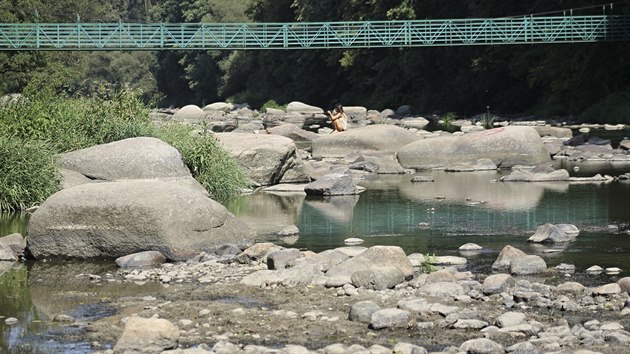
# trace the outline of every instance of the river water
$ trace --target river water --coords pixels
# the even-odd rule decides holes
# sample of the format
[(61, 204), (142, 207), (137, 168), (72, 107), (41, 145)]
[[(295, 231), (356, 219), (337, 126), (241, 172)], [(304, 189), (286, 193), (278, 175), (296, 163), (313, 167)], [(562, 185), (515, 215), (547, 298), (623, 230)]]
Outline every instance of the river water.
[[(434, 171), (418, 174), (434, 176), (434, 182), (411, 183), (412, 175), (369, 176), (359, 183), (368, 189), (359, 195), (323, 198), (297, 194), (258, 192), (232, 200), (225, 205), (238, 217), (257, 230), (260, 240), (276, 242), (287, 246), (317, 251), (343, 246), (345, 238), (358, 237), (365, 240), (364, 246), (379, 245), (399, 245), (408, 253), (418, 252), (439, 255), (458, 255), (458, 246), (473, 241), (485, 248), (480, 254), (469, 256), (468, 270), (488, 271), (501, 248), (509, 244), (528, 253), (542, 255), (550, 268), (564, 262), (576, 265), (577, 272), (573, 279), (585, 282), (602, 283), (617, 279), (608, 275), (584, 276), (583, 270), (595, 264), (605, 267), (617, 266), (625, 271), (618, 276), (630, 275), (630, 182), (616, 182), (608, 184), (530, 183), (509, 183), (495, 182), (502, 174), (495, 172), (450, 173)], [(55, 314), (73, 315), (79, 324), (113, 313), (107, 304), (110, 299), (131, 294), (156, 294), (167, 289), (159, 284), (136, 285), (115, 283), (100, 285), (90, 282), (87, 274), (115, 273), (113, 262), (103, 263), (92, 262), (72, 263), (29, 262), (21, 265), (0, 265), (0, 352), (15, 353), (83, 353), (92, 351), (89, 343), (73, 341), (73, 328), (59, 326), (51, 322)], [(538, 226), (547, 223), (573, 223), (582, 231), (576, 240), (560, 247), (553, 247), (530, 244), (526, 241)], [(0, 219), (0, 237), (15, 232), (26, 234), (26, 217), (3, 215)], [(289, 225), (297, 225), (301, 237), (277, 238), (276, 233)], [(4, 318), (15, 317), (19, 321), (12, 325), (4, 324)], [(76, 332), (85, 328), (77, 325)]]

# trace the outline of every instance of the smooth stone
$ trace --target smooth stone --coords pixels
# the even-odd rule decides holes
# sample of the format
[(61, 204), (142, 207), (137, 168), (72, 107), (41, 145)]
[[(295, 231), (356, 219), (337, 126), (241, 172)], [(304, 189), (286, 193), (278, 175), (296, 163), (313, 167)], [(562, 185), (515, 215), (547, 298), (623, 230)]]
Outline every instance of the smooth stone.
[(476, 251), (481, 250), (484, 248), (474, 243), (467, 243), (457, 248), (461, 251)]
[(370, 327), (374, 329), (378, 329), (398, 327), (404, 327), (408, 326), (411, 316), (410, 312), (398, 309), (392, 308), (385, 309), (379, 310), (372, 314), (370, 322)]
[(494, 274), (487, 277), (484, 281), (482, 285), (482, 289), (483, 293), (487, 295), (498, 294), (505, 291), (509, 288), (514, 286), (515, 282), (511, 275), (507, 274)]
[(604, 270), (602, 267), (595, 265), (586, 269), (585, 272), (589, 274), (598, 274), (603, 272)]
[(344, 244), (349, 245), (358, 245), (364, 243), (364, 240), (359, 238), (348, 238), (344, 240)]
[(616, 283), (610, 283), (593, 289), (593, 295), (611, 295), (620, 294), (621, 292), (621, 287)]
[(459, 347), (462, 351), (466, 353), (485, 354), (504, 354), (505, 352), (503, 346), (491, 340), (484, 338), (480, 338), (476, 339), (473, 339), (466, 341)]

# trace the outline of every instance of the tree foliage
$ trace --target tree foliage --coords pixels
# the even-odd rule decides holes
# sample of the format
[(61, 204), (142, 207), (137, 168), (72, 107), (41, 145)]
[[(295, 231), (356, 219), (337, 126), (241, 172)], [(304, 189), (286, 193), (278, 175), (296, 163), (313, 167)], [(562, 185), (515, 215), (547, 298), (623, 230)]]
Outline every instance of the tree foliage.
[[(69, 55), (50, 53), (0, 53), (0, 93), (21, 92), (34, 76), (63, 76), (68, 83), (62, 87), (68, 94), (90, 92), (98, 82), (108, 82), (116, 87), (129, 86), (143, 90), (145, 101), (158, 101), (165, 106), (181, 106), (192, 103), (200, 105), (221, 100), (245, 101), (257, 107), (270, 100), (283, 104), (296, 100), (326, 107), (337, 101), (379, 109), (411, 104), (420, 112), (456, 112), (467, 115), (485, 112), (487, 106), (495, 113), (530, 113), (546, 116), (580, 115), (590, 120), (630, 121), (625, 112), (630, 111), (630, 103), (622, 98), (630, 96), (630, 42), (535, 45), (332, 50), (272, 51), (202, 51), (139, 53), (73, 53)], [(247, 22), (342, 21), (503, 17), (543, 13), (593, 5), (591, 0), (539, 0), (523, 2), (492, 0), (469, 1), (435, 0), (120, 0), (109, 1), (67, 0), (56, 1), (28, 0), (22, 1), (0, 0), (0, 16), (4, 22), (43, 21), (75, 21), (78, 13), (84, 21), (214, 22)], [(617, 14), (630, 14), (630, 3), (605, 10)], [(589, 13), (603, 11), (599, 7)]]

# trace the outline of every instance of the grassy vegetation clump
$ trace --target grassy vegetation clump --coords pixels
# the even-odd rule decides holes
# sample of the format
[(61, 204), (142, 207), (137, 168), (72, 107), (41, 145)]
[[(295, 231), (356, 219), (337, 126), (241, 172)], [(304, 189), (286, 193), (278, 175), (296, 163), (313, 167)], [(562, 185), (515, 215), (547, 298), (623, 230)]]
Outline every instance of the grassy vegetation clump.
[(150, 121), (146, 105), (141, 101), (139, 92), (128, 89), (114, 91), (105, 87), (88, 97), (68, 97), (44, 86), (25, 91), (24, 99), (0, 107), (0, 211), (16, 211), (41, 203), (59, 188), (59, 168), (56, 164), (56, 154), (133, 137), (150, 136), (160, 138), (178, 149), (193, 175), (209, 192), (213, 198), (220, 200), (236, 195), (246, 184), (246, 177), (232, 158), (208, 132), (197, 136), (191, 135), (192, 128), (174, 124), (158, 128)]
[(54, 152), (48, 144), (42, 141), (24, 141), (0, 134), (0, 210), (12, 212), (28, 208), (38, 204), (57, 191), (60, 178)]
[(234, 159), (226, 150), (222, 148), (216, 139), (205, 129), (200, 132), (194, 131), (192, 127), (186, 126), (177, 123), (174, 123), (161, 127), (156, 136), (179, 150), (182, 155), (184, 162), (188, 167), (196, 180), (203, 185), (213, 199), (221, 201), (237, 195), (248, 185), (247, 177)]

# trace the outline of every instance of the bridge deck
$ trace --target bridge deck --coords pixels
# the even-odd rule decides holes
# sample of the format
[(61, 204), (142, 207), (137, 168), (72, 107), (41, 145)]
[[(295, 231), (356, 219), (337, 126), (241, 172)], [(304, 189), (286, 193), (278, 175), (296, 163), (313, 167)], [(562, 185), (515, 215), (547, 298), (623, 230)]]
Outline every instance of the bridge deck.
[(591, 16), (567, 16), (470, 19), (306, 23), (191, 23), (169, 24), (109, 23), (6, 23), (0, 24), (0, 50), (183, 50), (216, 49), (220, 50), (357, 48), (487, 45), (554, 43), (565, 43), (630, 40), (630, 16), (595, 15)]

